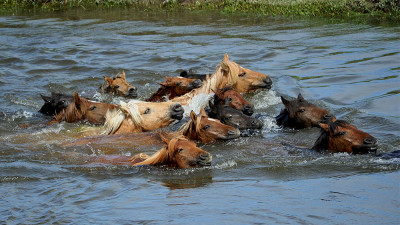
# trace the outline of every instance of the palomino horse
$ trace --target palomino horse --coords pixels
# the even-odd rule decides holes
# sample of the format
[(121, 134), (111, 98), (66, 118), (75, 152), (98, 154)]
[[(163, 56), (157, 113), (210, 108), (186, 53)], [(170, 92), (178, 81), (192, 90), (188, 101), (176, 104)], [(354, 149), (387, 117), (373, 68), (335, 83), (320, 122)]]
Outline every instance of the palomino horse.
[(162, 86), (149, 98), (145, 100), (149, 102), (154, 102), (167, 101), (176, 97), (179, 96), (183, 95), (189, 92), (194, 89), (198, 88), (202, 86), (202, 81), (198, 79), (193, 79), (181, 77), (166, 77), (166, 81), (161, 83), (158, 83)]
[(313, 127), (319, 127), (319, 124), (327, 122), (329, 120), (336, 120), (334, 115), (333, 115), (328, 111), (320, 108), (310, 103), (303, 98), (300, 93), (296, 99), (291, 101), (287, 100), (283, 97), (280, 97), (285, 107), (281, 112), (276, 118), (277, 124), (282, 126), (289, 127), (297, 129)]
[(134, 102), (132, 101), (127, 103), (121, 102), (121, 107), (113, 110), (109, 110), (105, 116), (106, 120), (104, 124), (104, 134), (133, 133), (153, 130), (167, 126), (176, 120), (182, 120), (184, 111), (182, 107), (179, 103), (169, 102), (158, 102), (154, 103), (150, 102)]
[(129, 98), (137, 98), (137, 88), (133, 86), (128, 82), (126, 80), (125, 73), (123, 70), (122, 73), (118, 73), (115, 77), (111, 77), (109, 78), (105, 76), (104, 75), (104, 79), (105, 83), (100, 87), (100, 90), (106, 93), (113, 93), (117, 95)]
[(326, 123), (320, 123), (321, 131), (320, 136), (314, 144), (313, 149), (318, 150), (330, 150), (334, 152), (343, 152), (359, 154), (372, 152), (376, 153), (377, 149), (377, 141), (374, 137), (369, 134), (359, 130), (355, 126), (351, 125), (344, 121), (340, 120), (331, 121), (331, 120)]
[(239, 130), (252, 129), (261, 129), (263, 125), (262, 121), (259, 120), (253, 117), (245, 115), (243, 112), (235, 109), (230, 106), (230, 100), (226, 97), (225, 102), (223, 105), (218, 103), (221, 101), (217, 98), (214, 98), (214, 104), (211, 100), (209, 104), (211, 110), (208, 115), (213, 118), (219, 119), (222, 123), (238, 128)]
[[(215, 93), (216, 97), (220, 99), (224, 99), (228, 98), (230, 102), (230, 106), (235, 109), (242, 111), (245, 115), (251, 116), (254, 112), (254, 105), (243, 98), (243, 96), (238, 92), (231, 87), (225, 87), (225, 88), (217, 90)], [(224, 104), (224, 102), (220, 100), (221, 104)]]
[(92, 124), (104, 124), (105, 120), (105, 116), (108, 110), (111, 109), (118, 108), (118, 106), (116, 105), (104, 103), (90, 101), (86, 99), (81, 97), (75, 92), (74, 93), (73, 102), (70, 103), (67, 108), (61, 111), (60, 113), (56, 114), (50, 124), (64, 121), (70, 123), (80, 121), (86, 121)]
[(39, 111), (39, 112), (43, 114), (52, 116), (56, 114), (58, 114), (63, 110), (67, 108), (70, 103), (75, 99), (72, 95), (66, 95), (58, 93), (51, 92), (51, 96), (48, 96), (40, 95), (44, 101), (45, 102), (44, 104)]
[(100, 156), (92, 157), (88, 162), (102, 163), (116, 165), (138, 166), (142, 165), (165, 166), (182, 169), (196, 167), (209, 166), (211, 165), (212, 157), (209, 153), (197, 147), (196, 144), (184, 138), (180, 137), (169, 140), (162, 137), (163, 141), (165, 142), (165, 146), (150, 157), (144, 154), (139, 154), (133, 157), (127, 156)]
[(195, 89), (188, 93), (182, 96), (174, 98), (170, 101), (179, 102), (184, 105), (188, 105), (194, 96), (201, 94), (209, 95), (215, 90), (221, 89), (225, 87), (230, 86), (236, 90), (241, 93), (245, 93), (252, 92), (259, 88), (271, 89), (272, 81), (269, 76), (261, 73), (255, 72), (240, 66), (237, 63), (229, 61), (228, 55), (225, 54), (224, 60), (220, 63), (216, 70), (214, 74), (207, 79), (203, 81), (202, 87)]
[(174, 132), (164, 131), (155, 132), (120, 134), (101, 136), (95, 136), (82, 138), (68, 143), (64, 143), (63, 146), (70, 146), (85, 145), (89, 144), (93, 147), (97, 148), (104, 145), (109, 149), (109, 144), (114, 143), (119, 146), (133, 146), (153, 145), (162, 144), (161, 135), (168, 138), (171, 138), (179, 136), (183, 136), (188, 139), (197, 141), (201, 143), (210, 143), (219, 140), (226, 140), (238, 138), (240, 135), (240, 131), (236, 128), (224, 124), (217, 120), (209, 118), (203, 108), (201, 109), (200, 114), (197, 116), (193, 110), (190, 114), (190, 119), (187, 123), (183, 124), (179, 130)]

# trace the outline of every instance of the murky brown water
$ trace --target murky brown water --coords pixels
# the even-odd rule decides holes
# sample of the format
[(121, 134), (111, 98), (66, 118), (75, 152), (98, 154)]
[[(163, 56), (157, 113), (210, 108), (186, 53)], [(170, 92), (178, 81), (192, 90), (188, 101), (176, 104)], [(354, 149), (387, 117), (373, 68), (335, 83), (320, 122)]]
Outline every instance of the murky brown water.
[[(280, 95), (295, 97), (300, 92), (311, 102), (332, 112), (340, 119), (344, 119), (379, 139), (379, 152), (388, 152), (400, 149), (400, 26), (361, 25), (338, 21), (271, 18), (252, 18), (199, 13), (145, 13), (132, 11), (117, 10), (92, 12), (82, 11), (36, 15), (0, 16), (0, 208), (0, 220), (7, 224), (32, 223), (88, 223), (103, 224), (118, 223), (181, 224), (195, 222), (203, 224), (219, 222), (224, 224), (281, 223), (322, 224), (398, 224), (400, 210), (399, 193), (400, 159), (382, 160), (371, 155), (321, 154), (290, 148), (281, 143), (311, 147), (318, 135), (318, 128), (296, 131), (279, 128), (273, 119), (281, 110)], [(179, 170), (145, 167), (137, 168), (97, 165), (82, 165), (82, 161), (63, 158), (63, 154), (71, 150), (57, 145), (62, 142), (72, 140), (82, 124), (62, 124), (49, 127), (42, 125), (50, 119), (37, 112), (43, 103), (39, 94), (47, 94), (51, 91), (66, 93), (94, 93), (103, 81), (103, 75), (111, 76), (124, 69), (128, 80), (136, 86), (141, 99), (145, 99), (159, 87), (156, 83), (168, 76), (177, 75), (181, 69), (193, 69), (200, 73), (212, 73), (224, 54), (228, 53), (231, 59), (244, 67), (272, 75), (273, 89), (244, 96), (256, 105), (256, 112), (266, 124), (261, 134), (232, 141), (200, 146), (213, 155), (213, 164), (210, 168)], [(157, 148), (131, 148), (114, 146), (120, 154), (153, 153)], [(86, 154), (103, 154), (100, 150), (87, 147), (71, 149)], [(119, 102), (110, 96), (96, 93), (97, 100)], [(23, 124), (37, 124), (26, 129)]]

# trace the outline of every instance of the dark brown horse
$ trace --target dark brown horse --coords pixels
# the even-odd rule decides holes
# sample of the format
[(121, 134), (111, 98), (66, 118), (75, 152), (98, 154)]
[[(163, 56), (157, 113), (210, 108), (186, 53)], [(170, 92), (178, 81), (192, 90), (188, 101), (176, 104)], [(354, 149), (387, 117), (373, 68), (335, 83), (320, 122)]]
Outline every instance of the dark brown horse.
[(73, 100), (74, 99), (72, 95), (68, 95), (57, 93), (51, 92), (51, 96), (40, 95), (44, 101), (45, 102), (44, 104), (39, 111), (39, 112), (43, 114), (52, 116), (56, 114), (58, 114), (63, 110), (67, 108), (68, 106)]
[[(223, 88), (216, 91), (215, 94), (216, 97), (222, 100), (228, 98), (228, 101), (230, 101), (230, 106), (235, 109), (242, 111), (245, 115), (251, 116), (254, 112), (254, 105), (243, 98), (243, 97), (239, 92), (228, 86), (228, 87)], [(218, 101), (222, 104), (224, 104), (224, 101)]]
[(374, 137), (369, 134), (359, 130), (355, 126), (351, 125), (344, 121), (340, 120), (333, 121), (331, 120), (326, 123), (320, 123), (321, 133), (319, 137), (315, 143), (312, 149), (319, 150), (330, 150), (334, 152), (344, 152), (357, 154), (370, 153), (376, 153), (377, 149), (377, 141)]
[(214, 102), (210, 101), (209, 103), (210, 107), (210, 111), (208, 115), (213, 118), (219, 119), (222, 123), (238, 128), (239, 130), (254, 129), (262, 129), (263, 125), (262, 121), (250, 116), (246, 115), (241, 111), (235, 109), (230, 106), (230, 99), (226, 98), (223, 105), (219, 103), (219, 99), (214, 97)]
[(73, 102), (70, 103), (67, 108), (63, 110), (58, 114), (56, 114), (50, 124), (54, 123), (58, 123), (64, 121), (70, 123), (80, 121), (85, 121), (92, 124), (104, 124), (105, 120), (105, 116), (108, 110), (113, 109), (119, 107), (116, 105), (91, 101), (81, 97), (75, 92), (74, 93)]
[(280, 97), (285, 107), (281, 112), (276, 118), (277, 124), (281, 126), (299, 129), (311, 127), (319, 127), (319, 124), (325, 122), (329, 120), (335, 120), (335, 116), (328, 111), (320, 108), (310, 103), (303, 98), (300, 93), (296, 99), (291, 101), (287, 100), (283, 97)]
[(111, 77), (109, 78), (105, 76), (104, 75), (104, 79), (105, 83), (100, 87), (100, 90), (106, 93), (114, 93), (114, 94), (128, 98), (137, 98), (137, 88), (126, 81), (125, 73), (123, 70), (122, 73), (118, 73), (115, 77)]
[(207, 76), (209, 76), (209, 74), (197, 74), (192, 72), (192, 70), (189, 70), (189, 72), (185, 70), (181, 72), (179, 76), (187, 78), (195, 79), (199, 79), (203, 81), (207, 79)]
[(133, 157), (127, 156), (100, 156), (92, 157), (88, 162), (95, 163), (102, 163), (116, 165), (139, 166), (142, 165), (165, 166), (182, 169), (187, 168), (207, 166), (211, 165), (212, 157), (209, 153), (197, 147), (196, 144), (184, 138), (180, 137), (169, 140), (162, 137), (163, 141), (165, 142), (165, 146), (150, 157), (144, 154), (139, 154)]
[(155, 145), (162, 144), (161, 135), (168, 138), (171, 138), (184, 135), (183, 136), (188, 139), (197, 141), (201, 143), (210, 143), (219, 140), (226, 140), (238, 138), (240, 136), (240, 132), (238, 129), (222, 123), (218, 120), (209, 118), (203, 108), (201, 110), (199, 115), (197, 115), (191, 110), (190, 116), (190, 120), (182, 126), (179, 130), (174, 132), (168, 131), (149, 132), (141, 133), (116, 134), (114, 135), (86, 137), (68, 143), (64, 143), (63, 146), (74, 146), (91, 144), (89, 145), (97, 147), (104, 145), (109, 149), (111, 144), (118, 146), (132, 146)]
[(193, 90), (202, 86), (202, 81), (198, 79), (194, 79), (181, 77), (166, 77), (166, 81), (161, 83), (158, 83), (162, 86), (149, 98), (145, 101), (154, 102), (167, 101), (176, 97), (179, 96), (183, 95)]

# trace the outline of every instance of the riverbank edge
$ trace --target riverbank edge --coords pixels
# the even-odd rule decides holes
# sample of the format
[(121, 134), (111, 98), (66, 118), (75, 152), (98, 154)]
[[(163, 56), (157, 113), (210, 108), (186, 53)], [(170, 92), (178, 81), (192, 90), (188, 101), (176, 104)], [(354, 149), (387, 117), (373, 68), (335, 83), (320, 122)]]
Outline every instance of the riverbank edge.
[(0, 0), (0, 8), (2, 12), (29, 11), (64, 11), (77, 8), (89, 10), (98, 8), (102, 9), (113, 8), (134, 8), (147, 11), (166, 10), (173, 11), (182, 10), (197, 11), (204, 10), (217, 11), (227, 14), (249, 14), (259, 16), (274, 16), (278, 15), (285, 16), (293, 16), (341, 18), (365, 17), (394, 22), (400, 22), (400, 0), (333, 0), (329, 1), (323, 0)]

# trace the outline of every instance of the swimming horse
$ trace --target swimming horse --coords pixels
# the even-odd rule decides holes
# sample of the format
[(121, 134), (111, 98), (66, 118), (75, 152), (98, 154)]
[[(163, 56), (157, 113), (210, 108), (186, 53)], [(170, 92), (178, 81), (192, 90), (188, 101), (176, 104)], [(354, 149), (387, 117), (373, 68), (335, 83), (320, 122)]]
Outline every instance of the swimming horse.
[(115, 95), (122, 96), (128, 98), (137, 98), (137, 88), (126, 81), (125, 71), (122, 71), (122, 73), (119, 73), (113, 77), (108, 78), (107, 76), (104, 76), (104, 82), (105, 82), (100, 88), (101, 91), (107, 93), (114, 93)]

